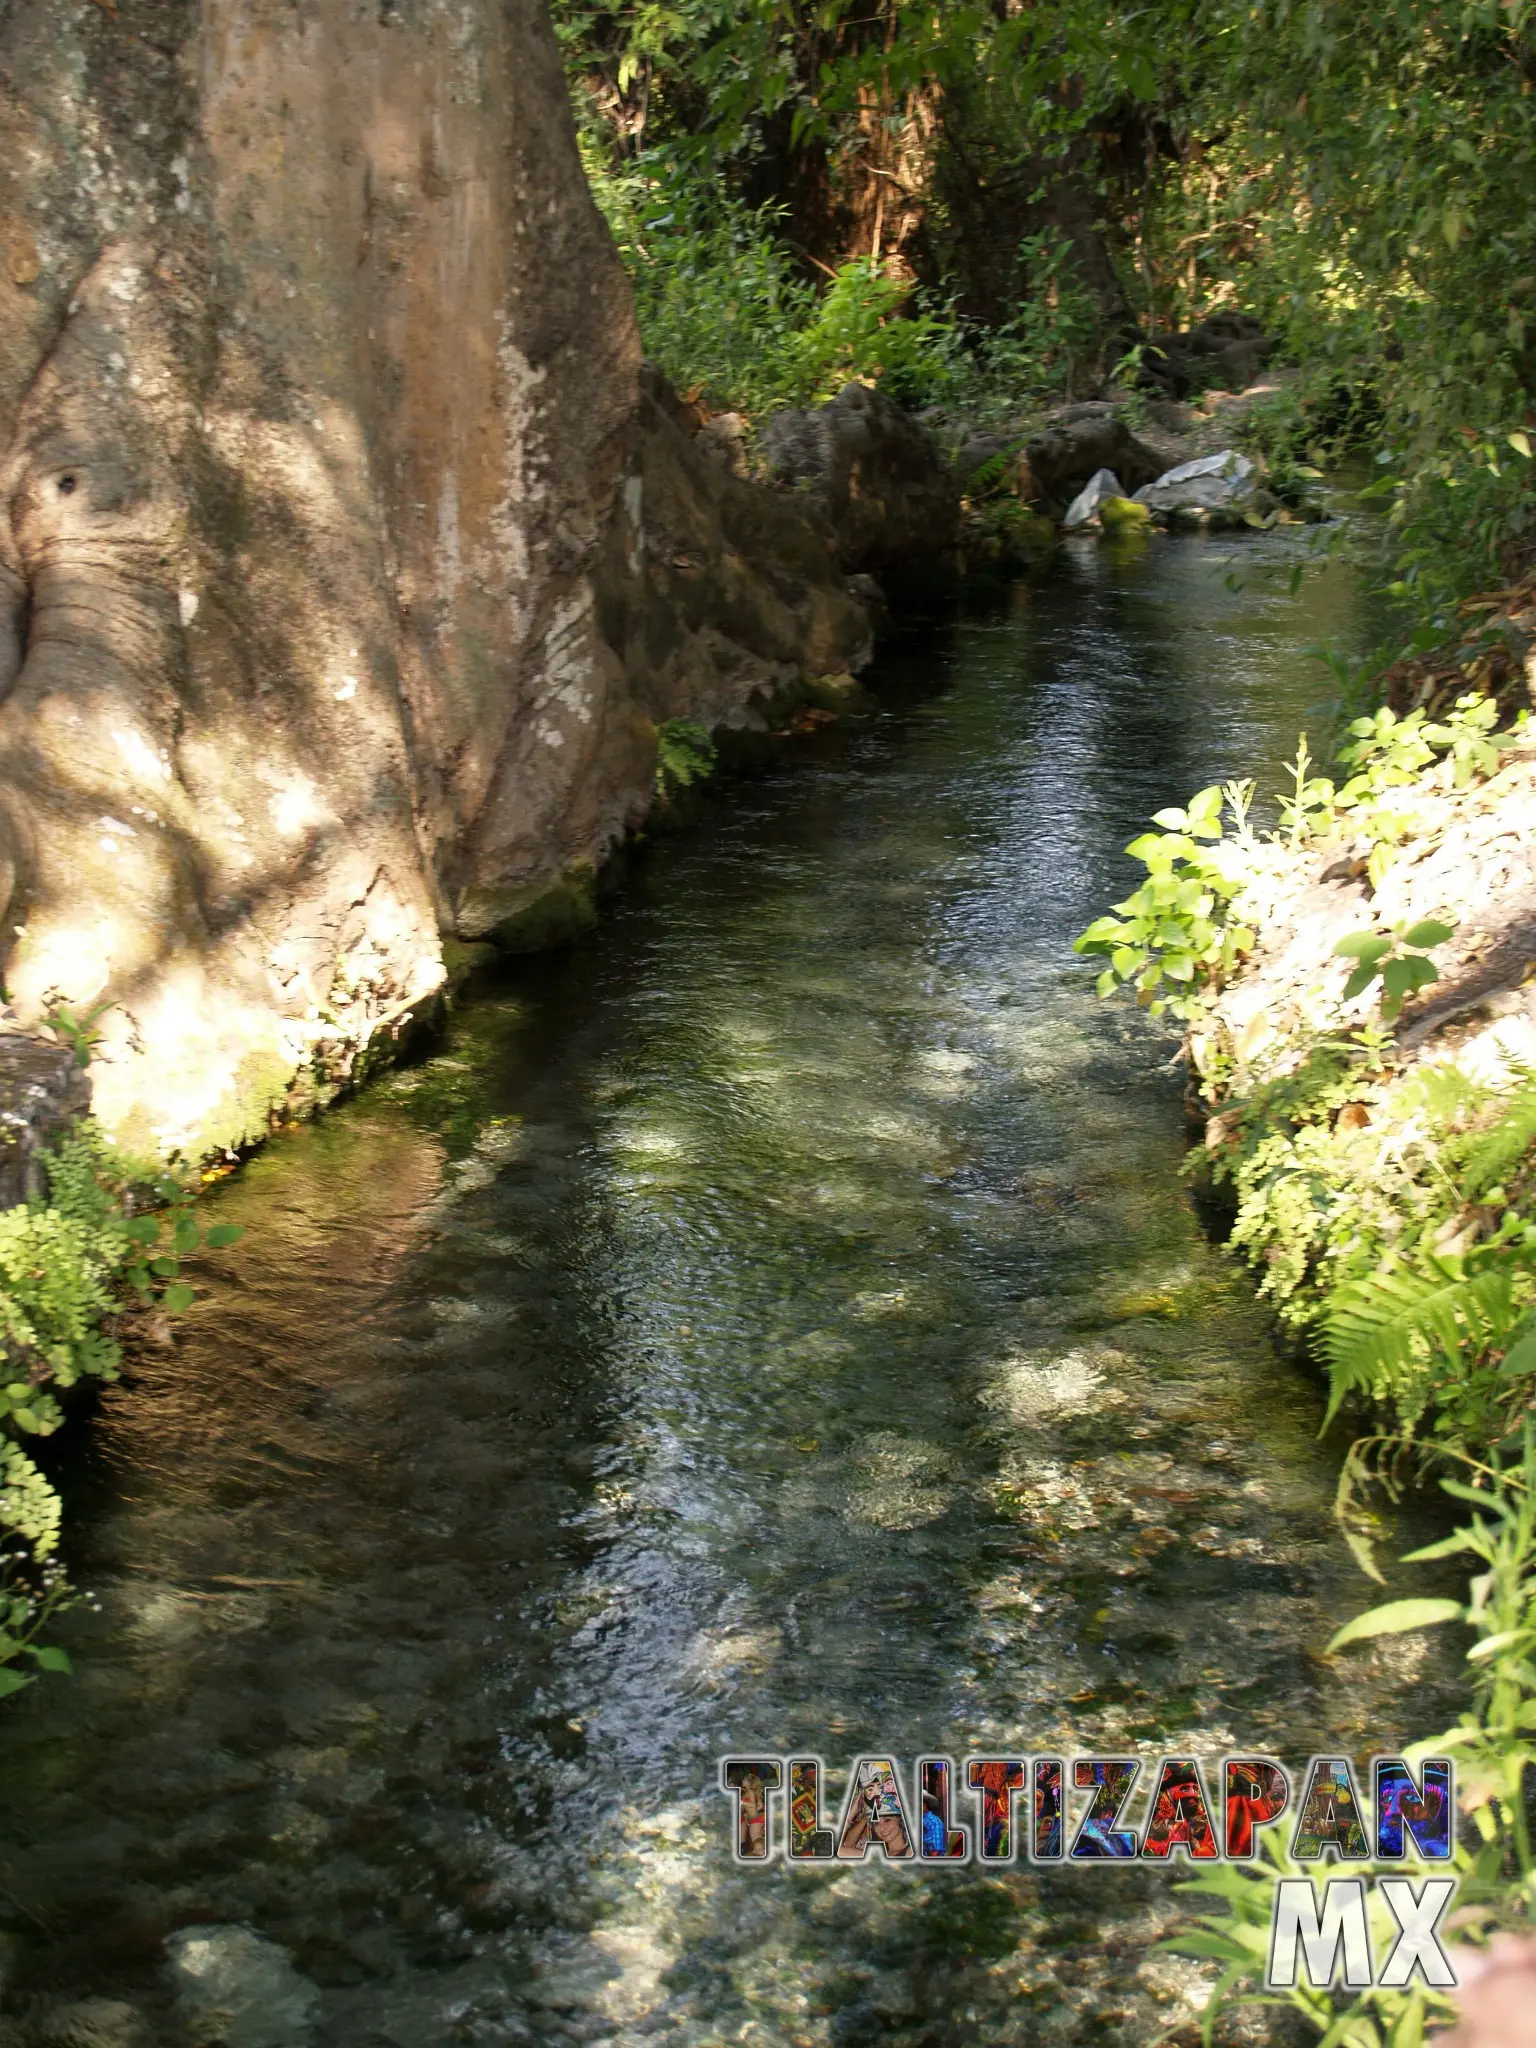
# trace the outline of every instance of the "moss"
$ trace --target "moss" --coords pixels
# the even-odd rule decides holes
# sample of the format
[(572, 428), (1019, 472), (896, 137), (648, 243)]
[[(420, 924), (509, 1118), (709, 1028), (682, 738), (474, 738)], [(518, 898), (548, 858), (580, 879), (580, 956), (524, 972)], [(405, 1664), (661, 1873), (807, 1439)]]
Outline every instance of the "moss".
[(462, 940), (446, 933), (440, 941), (446, 979), (441, 994), (450, 1002), (478, 971), (493, 964), (497, 956), (497, 947), (487, 942)]
[(868, 711), (874, 707), (875, 699), (851, 673), (843, 672), (806, 678), (804, 699), (816, 707), (844, 715)]
[(486, 940), (500, 953), (519, 954), (542, 951), (569, 944), (592, 929), (597, 921), (595, 868), (589, 860), (573, 864), (552, 880), (516, 889), (467, 891), (460, 907), (458, 926), (461, 939)]

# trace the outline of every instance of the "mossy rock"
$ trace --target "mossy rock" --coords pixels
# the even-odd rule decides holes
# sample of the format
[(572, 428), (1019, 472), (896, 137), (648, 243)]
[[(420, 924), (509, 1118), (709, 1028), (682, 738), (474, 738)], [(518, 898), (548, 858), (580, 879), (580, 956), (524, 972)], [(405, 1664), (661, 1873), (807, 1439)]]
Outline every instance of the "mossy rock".
[(486, 940), (500, 953), (521, 954), (548, 950), (571, 943), (594, 928), (598, 921), (594, 867), (589, 863), (578, 863), (551, 880), (517, 889), (468, 891), (459, 906), (458, 935), (461, 940)]
[(485, 941), (466, 941), (446, 933), (440, 941), (445, 974), (443, 992), (451, 999), (477, 971), (494, 963), (497, 957), (497, 947)]
[(1130, 533), (1148, 530), (1152, 523), (1152, 514), (1147, 506), (1129, 498), (1112, 496), (1103, 500), (1098, 509), (1102, 528), (1108, 533)]
[(818, 708), (844, 714), (868, 711), (874, 707), (875, 699), (851, 673), (845, 671), (834, 674), (806, 677), (804, 701)]

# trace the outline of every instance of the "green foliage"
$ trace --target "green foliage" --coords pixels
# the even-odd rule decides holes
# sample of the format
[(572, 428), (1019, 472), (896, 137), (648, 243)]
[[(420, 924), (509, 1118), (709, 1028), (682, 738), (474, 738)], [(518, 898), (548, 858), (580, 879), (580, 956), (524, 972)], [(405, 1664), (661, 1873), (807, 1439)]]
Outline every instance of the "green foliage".
[(957, 339), (953, 322), (928, 311), (902, 317), (911, 290), (903, 281), (887, 276), (872, 259), (855, 259), (840, 267), (802, 329), (787, 339), (783, 358), (788, 397), (802, 403), (824, 402), (854, 379), (878, 382), (895, 400), (919, 407), (937, 400), (949, 380), (951, 351)]
[(946, 310), (914, 308), (910, 284), (888, 276), (868, 258), (846, 261), (820, 290), (803, 276), (778, 234), (783, 210), (771, 204), (753, 208), (707, 179), (673, 151), (658, 149), (615, 170), (589, 151), (589, 182), (612, 227), (634, 284), (636, 311), (646, 352), (680, 389), (698, 393), (710, 406), (760, 414), (777, 407), (825, 402), (851, 380), (875, 381), (900, 401), (918, 405), (933, 402), (957, 381), (963, 356), (960, 329)]
[[(1233, 782), (1199, 791), (1187, 810), (1169, 809), (1154, 815), (1163, 833), (1141, 835), (1125, 849), (1149, 869), (1142, 887), (1088, 927), (1074, 942), (1077, 952), (1109, 958), (1096, 986), (1102, 996), (1128, 984), (1155, 1016), (1166, 1011), (1198, 1030), (1208, 1013), (1210, 999), (1253, 945), (1256, 934), (1243, 915), (1243, 894), (1262, 864), (1262, 844), (1247, 825), (1253, 784)], [(1430, 775), (1449, 772), (1457, 790), (1497, 771), (1502, 753), (1525, 728), (1524, 715), (1508, 735), (1494, 732), (1498, 712), (1490, 700), (1473, 694), (1462, 697), (1443, 723), (1428, 723), (1420, 710), (1400, 718), (1388, 708), (1352, 720), (1337, 758), (1348, 773), (1343, 783), (1309, 773), (1313, 760), (1304, 734), (1291, 768), (1293, 788), (1277, 797), (1283, 828), (1267, 840), (1297, 849), (1312, 839), (1345, 829), (1367, 852), (1367, 871), (1375, 885), (1419, 814)], [(1393, 1020), (1408, 995), (1439, 977), (1425, 950), (1445, 942), (1453, 930), (1430, 920), (1387, 935), (1365, 932), (1341, 940), (1337, 952), (1359, 962), (1344, 991), (1350, 1000), (1379, 978), (1383, 984), (1383, 1019)], [(1202, 1040), (1196, 1046), (1210, 1081), (1215, 1050)], [(1232, 811), (1236, 831), (1224, 839), (1223, 804)]]
[(655, 781), (657, 794), (663, 798), (710, 776), (717, 765), (718, 751), (706, 728), (694, 722), (674, 719), (663, 722), (657, 729), (657, 763)]
[(56, 1432), (65, 1417), (60, 1397), (87, 1381), (112, 1382), (120, 1372), (119, 1318), (132, 1306), (180, 1313), (195, 1299), (181, 1275), (181, 1260), (201, 1249), (228, 1246), (242, 1234), (234, 1225), (202, 1226), (194, 1215), (192, 1190), (171, 1173), (136, 1180), (92, 1120), (71, 1127), (44, 1158), (48, 1197), (0, 1213), (0, 1697), (21, 1688), (40, 1670), (68, 1670), (63, 1653), (40, 1642), (41, 1630), (73, 1597), (56, 1555), (62, 1510), (58, 1495), (27, 1449)]
[(1246, 824), (1252, 785), (1210, 787), (1127, 848), (1149, 870), (1142, 886), (1079, 936), (1078, 951), (1108, 957), (1099, 993), (1130, 985), (1146, 1007), (1182, 1018), (1207, 1091), (1229, 1091), (1200, 1164), (1236, 1203), (1229, 1244), (1258, 1268), (1260, 1290), (1286, 1328), (1316, 1345), (1331, 1382), (1330, 1416), (1351, 1397), (1388, 1414), (1400, 1431), (1438, 1444), (1481, 1445), (1502, 1440), (1536, 1389), (1536, 1078), (1497, 1090), (1475, 1083), (1453, 1065), (1406, 1070), (1387, 1031), (1408, 996), (1439, 978), (1429, 952), (1453, 937), (1453, 926), (1431, 918), (1346, 936), (1335, 953), (1355, 963), (1340, 995), (1348, 1003), (1380, 984), (1382, 1019), (1300, 1047), (1281, 1037), (1289, 1069), (1255, 1077), (1243, 1047), (1217, 1038), (1210, 1000), (1253, 944), (1274, 846), (1293, 852), (1317, 837), (1347, 834), (1376, 861), (1415, 824), (1423, 804), (1496, 775), (1513, 734), (1499, 734), (1491, 701), (1467, 695), (1440, 723), (1383, 709), (1350, 722), (1339, 755), (1343, 782), (1315, 775), (1308, 745), (1299, 744), (1278, 832), (1258, 838)]
[(586, 164), (595, 196), (609, 220), (634, 286), (636, 311), (646, 352), (682, 390), (699, 391), (712, 405), (756, 412), (789, 401), (788, 351), (814, 311), (814, 289), (798, 275), (789, 253), (775, 238), (776, 210), (770, 206), (751, 208), (728, 192), (710, 190), (673, 154), (657, 151), (641, 163), (614, 170), (589, 149)]
[(97, 1027), (100, 1018), (116, 1005), (104, 1000), (78, 1015), (54, 992), (44, 1001), (44, 1021), (61, 1043), (68, 1045), (74, 1053), (77, 1064), (83, 1068), (89, 1065), (95, 1047), (103, 1035)]
[[(1077, 952), (1109, 958), (1095, 986), (1102, 997), (1129, 983), (1153, 1016), (1168, 1012), (1186, 1022), (1202, 1012), (1205, 998), (1253, 944), (1254, 934), (1242, 924), (1226, 921), (1222, 912), (1241, 886), (1251, 785), (1228, 785), (1226, 791), (1214, 785), (1195, 794), (1187, 809), (1169, 808), (1154, 814), (1163, 832), (1142, 834), (1125, 849), (1148, 868), (1147, 880), (1110, 914), (1095, 920), (1074, 942)], [(1233, 808), (1238, 828), (1236, 838), (1223, 847), (1223, 805)]]
[[(1314, 471), (1348, 445), (1378, 444), (1400, 599), (1445, 629), (1457, 598), (1499, 584), (1501, 552), (1536, 525), (1531, 439), (1536, 388), (1536, 139), (1532, 0), (1395, 0), (1353, 11), (1319, 0), (1176, 0), (1155, 9), (1000, 7), (977, 0), (888, 0), (877, 10), (840, 0), (808, 10), (780, 0), (559, 1), (555, 8), (589, 161), (636, 278), (647, 342), (679, 381), (751, 410), (792, 390), (783, 343), (808, 325), (812, 268), (839, 264), (880, 255), (874, 185), (921, 212), (921, 232), (902, 246), (930, 297), (904, 309), (946, 323), (949, 301), (986, 312), (986, 327), (952, 322), (944, 346), (885, 372), (981, 425), (1015, 417), (1041, 396), (1095, 390), (1113, 365), (1127, 381), (1155, 371), (1167, 332), (1234, 303), (1256, 312), (1302, 374), (1251, 423), (1280, 496), (1301, 499)], [(661, 182), (654, 241), (620, 188)]]
[[(1472, 1381), (1483, 1361), (1509, 1351), (1526, 1321), (1536, 1275), (1503, 1256), (1420, 1253), (1414, 1264), (1386, 1267), (1331, 1292), (1321, 1319), (1321, 1346), (1330, 1376), (1329, 1420), (1349, 1393), (1363, 1392), (1378, 1402), (1394, 1397), (1410, 1410), (1421, 1407), (1435, 1382)], [(1456, 1387), (1456, 1408), (1465, 1407), (1464, 1388)]]
[(1357, 963), (1342, 992), (1346, 1001), (1356, 998), (1379, 979), (1383, 988), (1381, 1015), (1388, 1023), (1396, 1019), (1406, 998), (1439, 978), (1439, 970), (1422, 949), (1437, 947), (1453, 937), (1454, 928), (1434, 920), (1422, 920), (1406, 928), (1399, 926), (1388, 934), (1364, 932), (1345, 936), (1334, 948), (1335, 957), (1353, 958)]
[(1330, 1379), (1330, 1416), (1351, 1396), (1389, 1415), (1398, 1430), (1441, 1443), (1479, 1445), (1501, 1440), (1536, 1389), (1536, 1349), (1527, 1326), (1536, 1302), (1536, 1192), (1530, 1185), (1536, 1136), (1536, 1080), (1503, 1094), (1469, 1081), (1453, 1067), (1402, 1074), (1372, 1064), (1355, 1042), (1320, 1048), (1298, 1071), (1258, 1087), (1221, 1114), (1230, 1142), (1212, 1156), (1212, 1171), (1237, 1197), (1230, 1243), (1259, 1266), (1260, 1288), (1287, 1327), (1314, 1338)]
[[(1336, 1632), (1326, 1651), (1330, 1657), (1361, 1642), (1455, 1622), (1474, 1636), (1465, 1656), (1472, 1699), (1455, 1727), (1407, 1752), (1411, 1761), (1451, 1753), (1469, 1812), (1454, 1848), (1458, 1939), (1485, 1942), (1503, 1927), (1528, 1933), (1536, 1889), (1526, 1797), (1527, 1776), (1536, 1763), (1536, 1439), (1527, 1420), (1511, 1456), (1487, 1463), (1467, 1460), (1471, 1482), (1443, 1479), (1443, 1489), (1472, 1513), (1446, 1540), (1410, 1554), (1404, 1562), (1426, 1564), (1454, 1556), (1469, 1556), (1478, 1566), (1465, 1601), (1422, 1595), (1393, 1601), (1357, 1617)], [(1422, 2048), (1428, 2029), (1455, 2024), (1456, 2002), (1417, 1977), (1408, 1988), (1375, 1987), (1354, 1997), (1301, 1983), (1290, 1991), (1267, 1993), (1261, 1988), (1277, 1883), (1317, 1869), (1294, 1863), (1280, 1842), (1268, 1839), (1254, 1862), (1210, 1869), (1180, 1887), (1223, 1907), (1168, 1943), (1175, 1950), (1220, 1962), (1222, 1970), (1202, 2023), (1206, 2044), (1234, 2003), (1290, 2005), (1330, 2048)], [(1368, 1904), (1373, 1942), (1384, 1946), (1396, 1930), (1385, 1900), (1373, 1889)], [(1370, 1874), (1373, 1866), (1353, 1865), (1352, 1875)]]

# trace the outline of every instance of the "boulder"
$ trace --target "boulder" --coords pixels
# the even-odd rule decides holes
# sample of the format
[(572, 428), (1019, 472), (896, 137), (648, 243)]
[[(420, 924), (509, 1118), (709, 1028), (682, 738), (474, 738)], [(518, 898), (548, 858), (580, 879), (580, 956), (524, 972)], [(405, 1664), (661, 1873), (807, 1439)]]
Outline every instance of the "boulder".
[(749, 473), (748, 450), (749, 427), (745, 417), (734, 411), (712, 416), (701, 425), (694, 439), (698, 449), (739, 477), (745, 478)]
[(1246, 390), (1257, 378), (1274, 347), (1255, 318), (1226, 308), (1187, 330), (1161, 337), (1145, 351), (1141, 364), (1141, 381), (1177, 400), (1209, 389)]
[(1240, 514), (1256, 493), (1256, 472), (1252, 460), (1236, 451), (1228, 449), (1177, 465), (1134, 493), (1136, 501), (1153, 512), (1168, 515), (1192, 512), (1205, 515)]
[(968, 491), (975, 488), (979, 474), (998, 462), (999, 457), (1005, 458), (1005, 466), (1017, 479), (1023, 454), (1021, 436), (997, 432), (969, 433), (961, 443), (956, 454), (954, 466), (961, 487)]
[(39, 1155), (91, 1106), (90, 1080), (71, 1049), (49, 1040), (16, 1033), (0, 1033), (0, 1210), (41, 1197), (46, 1191)]
[(28, 2048), (154, 2048), (154, 2035), (146, 2019), (133, 2007), (116, 1999), (90, 1998), (47, 2005), (30, 2013), (22, 2039)]
[(781, 411), (769, 419), (760, 438), (761, 452), (776, 482), (813, 508), (829, 532), (838, 561), (845, 572), (927, 568), (956, 545), (960, 495), (955, 475), (935, 439), (922, 424), (878, 391), (854, 382), (819, 409)]
[(1100, 508), (1108, 501), (1123, 501), (1124, 491), (1118, 476), (1109, 468), (1102, 468), (1094, 474), (1069, 506), (1062, 522), (1068, 532), (1100, 524)]
[(1024, 446), (1020, 493), (1058, 519), (1097, 471), (1111, 470), (1130, 492), (1153, 480), (1167, 466), (1158, 453), (1135, 436), (1107, 402), (1087, 402), (1058, 409)]

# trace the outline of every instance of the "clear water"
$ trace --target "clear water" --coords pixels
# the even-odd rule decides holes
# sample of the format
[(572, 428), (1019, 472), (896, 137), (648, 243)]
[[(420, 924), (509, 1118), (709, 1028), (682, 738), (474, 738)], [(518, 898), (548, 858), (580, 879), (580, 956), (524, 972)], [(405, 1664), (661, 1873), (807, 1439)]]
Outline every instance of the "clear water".
[(250, 1235), (218, 1262), (180, 1343), (109, 1394), (71, 1480), (77, 1573), (102, 1601), (67, 1624), (78, 1676), (35, 1688), (0, 1719), (0, 1903), (19, 2004), (41, 1994), (124, 1996), (176, 2041), (161, 1944), (183, 1925), (244, 1923), (284, 1947), (321, 1992), (318, 2042), (356, 2047), (519, 2042), (858, 2044), (1151, 2042), (1200, 1970), (1151, 1946), (1189, 1911), (1162, 1871), (766, 1872), (734, 1868), (715, 1761), (724, 1750), (919, 1751), (1359, 1752), (1434, 1733), (1456, 1705), (1455, 1679), (1416, 1638), (1330, 1666), (1317, 1655), (1337, 1621), (1373, 1599), (1329, 1520), (1340, 1445), (1318, 1443), (1319, 1390), (1271, 1347), (1247, 1278), (1206, 1242), (1177, 1175), (1186, 1131), (1169, 1039), (1131, 1010), (1098, 1004), (1070, 937), (1133, 879), (1120, 848), (1153, 809), (1236, 772), (1270, 786), (1326, 680), (1303, 644), (1368, 628), (1342, 565), (1286, 594), (1284, 540), (1243, 549), (1240, 591), (1218, 543), (1067, 549), (1052, 575), (888, 668), (878, 715), (788, 744), (772, 772), (714, 796), (702, 825), (651, 850), (593, 943), (522, 971), (460, 1013), (445, 1044), (316, 1127), (281, 1138), (216, 1200)]

